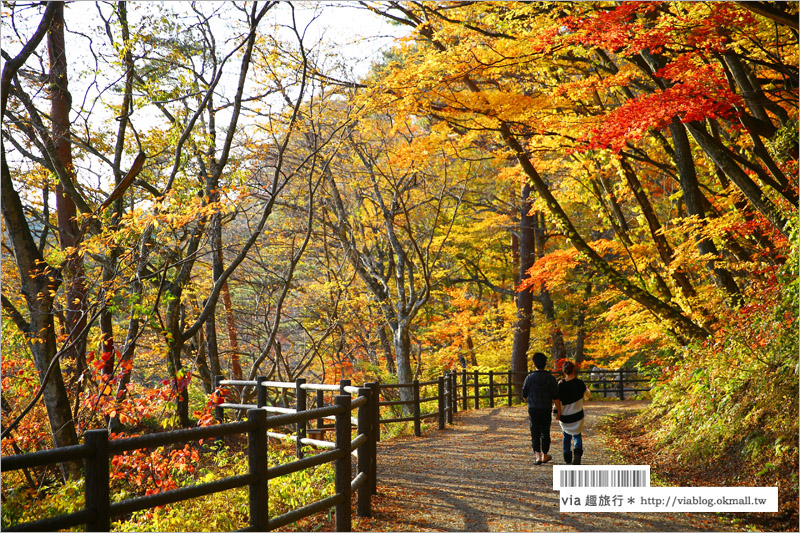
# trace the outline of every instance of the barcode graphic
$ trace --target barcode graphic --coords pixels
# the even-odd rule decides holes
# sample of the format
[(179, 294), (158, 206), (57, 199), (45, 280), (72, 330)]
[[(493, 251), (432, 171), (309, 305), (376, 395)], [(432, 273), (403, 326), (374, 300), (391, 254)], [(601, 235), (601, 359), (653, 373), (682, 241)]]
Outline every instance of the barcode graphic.
[(560, 487), (644, 487), (649, 486), (649, 472), (642, 470), (560, 470)]

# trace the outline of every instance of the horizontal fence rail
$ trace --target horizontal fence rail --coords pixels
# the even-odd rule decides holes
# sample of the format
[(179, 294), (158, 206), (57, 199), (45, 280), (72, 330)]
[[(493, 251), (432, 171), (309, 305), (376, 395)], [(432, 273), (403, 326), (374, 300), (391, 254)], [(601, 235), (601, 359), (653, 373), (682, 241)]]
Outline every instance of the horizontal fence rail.
[[(521, 401), (520, 392), (527, 372), (463, 371), (445, 373), (436, 380), (422, 381), (416, 380), (407, 384), (375, 384), (380, 408), (389, 417), (379, 414), (378, 423), (382, 425), (411, 422), (415, 436), (421, 436), (423, 420), (436, 418), (439, 430), (452, 423), (452, 416), (460, 409), (480, 408), (481, 404), (493, 407), (502, 403), (509, 405)], [(327, 384), (310, 384), (301, 379), (296, 382), (275, 382), (260, 378), (251, 381), (224, 380), (219, 375), (215, 381), (216, 386), (243, 385), (257, 387), (258, 404), (221, 403), (217, 408), (217, 418), (222, 419), (224, 409), (240, 409), (262, 408), (271, 413), (288, 413), (306, 409), (309, 401), (306, 391), (316, 391), (316, 407), (324, 405), (324, 392), (356, 393), (357, 388), (351, 386), (349, 380), (342, 380), (339, 385)], [(623, 399), (633, 393), (648, 391), (650, 379), (640, 377), (636, 370), (597, 370), (578, 371), (579, 376), (593, 392), (606, 397)], [(298, 450), (305, 445), (325, 447), (330, 445), (330, 441), (321, 440), (334, 426), (325, 423), (332, 417), (318, 419), (316, 427), (310, 428), (297, 426), (297, 436), (275, 433), (270, 435), (298, 441)], [(267, 392), (269, 388), (295, 391), (295, 405), (291, 407), (267, 406)], [(409, 391), (410, 399), (385, 399), (392, 391)], [(423, 406), (436, 402), (436, 408), (423, 413)], [(306, 438), (309, 432), (321, 438), (317, 439)], [(397, 407), (405, 408), (397, 414)], [(553, 372), (559, 378), (561, 373)]]
[[(302, 377), (292, 382), (276, 382), (260, 377), (255, 380), (226, 380), (221, 376), (214, 377), (214, 387), (218, 391), (223, 387), (255, 387), (257, 404), (222, 402), (215, 406), (216, 425), (120, 439), (109, 440), (107, 430), (86, 431), (84, 444), (26, 454), (3, 457), (0, 466), (6, 471), (77, 461), (84, 461), (86, 508), (77, 512), (9, 527), (8, 531), (46, 531), (86, 525), (87, 531), (110, 531), (111, 518), (142, 510), (241, 487), (249, 487), (250, 525), (243, 531), (269, 531), (334, 507), (337, 532), (352, 529), (351, 500), (353, 494), (357, 494), (357, 515), (370, 516), (372, 495), (377, 493), (377, 443), (380, 439), (380, 424), (413, 422), (414, 434), (421, 437), (423, 421), (435, 417), (440, 430), (453, 423), (453, 415), (460, 410), (505, 404), (509, 406), (521, 401), (520, 392), (527, 372), (462, 371), (444, 373), (435, 380), (398, 384), (368, 383), (362, 387), (352, 386), (350, 380), (342, 380), (339, 385), (307, 383)], [(242, 434), (248, 435), (248, 473), (112, 503), (110, 496), (109, 462), (113, 456), (129, 451)], [(335, 494), (276, 517), (269, 517), (268, 480), (320, 465), (333, 462), (335, 469)], [(579, 371), (579, 376), (594, 392), (624, 400), (625, 394), (649, 390), (649, 379), (642, 378), (633, 370), (603, 370)], [(286, 464), (269, 466), (267, 460), (268, 438), (296, 441), (296, 460)], [(268, 389), (283, 391), (280, 397), (285, 400), (288, 394), (294, 393), (294, 406), (268, 405)], [(224, 423), (225, 409), (247, 412), (247, 420)], [(308, 446), (326, 450), (306, 457)], [(384, 399), (396, 392), (407, 399)], [(334, 394), (333, 401), (326, 404), (325, 393)], [(357, 457), (357, 468), (353, 473), (353, 456)], [(396, 416), (397, 407), (402, 407), (402, 416)], [(383, 418), (381, 409), (391, 416)], [(435, 402), (435, 410), (426, 407)], [(356, 438), (351, 437), (355, 426)], [(350, 415), (357, 408), (357, 416)]]

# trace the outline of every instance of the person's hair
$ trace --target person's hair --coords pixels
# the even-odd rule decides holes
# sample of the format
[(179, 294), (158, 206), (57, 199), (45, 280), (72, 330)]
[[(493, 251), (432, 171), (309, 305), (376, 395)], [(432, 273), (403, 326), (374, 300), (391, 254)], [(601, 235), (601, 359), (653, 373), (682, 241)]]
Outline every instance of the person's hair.
[(533, 362), (535, 367), (540, 370), (544, 369), (546, 365), (547, 361), (547, 356), (543, 353), (537, 352), (533, 354)]
[(575, 370), (576, 366), (572, 361), (565, 361), (562, 367), (562, 370), (565, 376), (571, 375)]

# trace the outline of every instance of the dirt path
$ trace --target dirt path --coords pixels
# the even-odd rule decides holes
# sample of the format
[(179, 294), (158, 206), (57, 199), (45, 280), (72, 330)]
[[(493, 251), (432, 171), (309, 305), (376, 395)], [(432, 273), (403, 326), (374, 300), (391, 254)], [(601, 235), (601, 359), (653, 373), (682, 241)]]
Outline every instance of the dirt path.
[[(561, 453), (561, 433), (556, 421), (551, 428), (553, 462), (544, 465), (534, 466), (527, 420), (527, 410), (523, 407), (501, 407), (457, 413), (454, 425), (420, 438), (405, 438), (379, 444), (378, 489), (405, 499), (388, 513), (401, 515), (385, 517), (390, 524), (404, 523), (410, 530), (425, 531), (723, 531), (725, 527), (712, 515), (669, 513), (559, 513), (558, 491), (552, 491), (552, 464), (563, 464)], [(584, 432), (584, 464), (608, 464), (610, 456), (595, 428), (605, 414), (641, 407), (641, 402), (586, 402), (587, 421)], [(374, 526), (380, 527), (380, 516)]]

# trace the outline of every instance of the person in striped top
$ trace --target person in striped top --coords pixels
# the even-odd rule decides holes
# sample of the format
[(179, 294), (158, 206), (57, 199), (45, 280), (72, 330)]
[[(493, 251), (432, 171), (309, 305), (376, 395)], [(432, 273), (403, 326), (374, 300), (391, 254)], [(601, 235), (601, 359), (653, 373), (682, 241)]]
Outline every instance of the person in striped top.
[(577, 377), (578, 367), (571, 361), (566, 361), (562, 368), (565, 378), (559, 382), (558, 393), (561, 403), (561, 415), (559, 420), (563, 433), (563, 444), (564, 460), (566, 464), (580, 465), (583, 452), (582, 431), (584, 423), (584, 416), (583, 405), (584, 399), (589, 400), (591, 393), (583, 381)]

